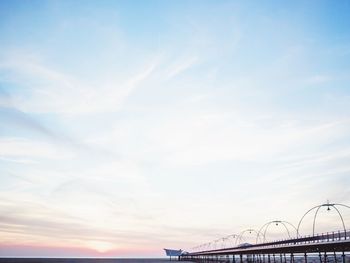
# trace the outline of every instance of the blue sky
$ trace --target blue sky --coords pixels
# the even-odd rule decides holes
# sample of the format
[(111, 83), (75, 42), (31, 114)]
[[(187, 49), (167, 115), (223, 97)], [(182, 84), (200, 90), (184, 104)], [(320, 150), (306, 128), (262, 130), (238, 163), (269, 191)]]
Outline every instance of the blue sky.
[[(311, 207), (327, 201), (349, 204), (350, 110), (350, 33), (350, 1), (157, 1), (0, 1), (0, 208), (0, 255), (71, 255), (162, 256), (162, 247), (187, 248), (248, 228), (258, 228), (268, 221), (277, 219), (289, 221), (296, 225), (304, 212)], [(316, 231), (336, 230), (341, 226), (334, 214), (322, 213)], [(310, 219), (303, 224), (303, 233), (308, 234), (311, 228)], [(287, 234), (277, 230), (270, 238)]]

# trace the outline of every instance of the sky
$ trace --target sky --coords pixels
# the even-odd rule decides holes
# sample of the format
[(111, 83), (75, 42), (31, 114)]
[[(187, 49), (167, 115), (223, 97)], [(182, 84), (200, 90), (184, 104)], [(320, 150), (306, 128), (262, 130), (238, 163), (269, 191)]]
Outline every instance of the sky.
[[(350, 1), (227, 1), (219, 0), (137, 1), (69, 1), (1, 0), (0, 8), (0, 256), (41, 256), (154, 257), (163, 256), (163, 248), (189, 249), (195, 246), (252, 228), (257, 230), (270, 220), (283, 220), (296, 225), (308, 209), (328, 201), (350, 206)], [(316, 232), (339, 230), (343, 228), (335, 210), (322, 208), (317, 216)], [(272, 224), (267, 233), (270, 239), (286, 237), (286, 230)], [(310, 211), (301, 224), (301, 234), (311, 234), (313, 215)], [(350, 228), (350, 209), (339, 207)]]

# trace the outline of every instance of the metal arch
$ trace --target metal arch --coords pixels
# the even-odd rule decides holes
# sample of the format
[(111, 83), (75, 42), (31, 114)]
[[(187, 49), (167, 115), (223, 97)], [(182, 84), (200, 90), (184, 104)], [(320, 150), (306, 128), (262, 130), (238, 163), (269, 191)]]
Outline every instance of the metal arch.
[[(233, 240), (238, 237), (236, 234), (232, 234), (225, 237), (217, 239), (207, 243), (200, 245), (199, 248), (203, 247), (203, 249), (210, 250), (222, 249), (226, 248), (226, 241), (231, 239)], [(232, 242), (235, 243), (235, 241)]]
[(279, 222), (283, 225), (286, 230), (288, 234), (288, 237), (291, 238), (289, 229), (288, 229), (286, 225), (283, 221)]
[(314, 216), (313, 227), (313, 234), (314, 236), (315, 225), (316, 219), (318, 212), (321, 207), (325, 206), (329, 208), (330, 207), (334, 207), (338, 214), (341, 220), (343, 227), (344, 231), (346, 231), (346, 228), (345, 223), (341, 214), (339, 210), (338, 210), (336, 206), (340, 206), (345, 207), (350, 209), (350, 206), (345, 205), (343, 204), (335, 203), (331, 203), (327, 202), (326, 204), (322, 204), (314, 207), (308, 210), (302, 217), (299, 222), (297, 229), (297, 237), (299, 237), (300, 236), (299, 231), (301, 223), (304, 218), (308, 213), (317, 208), (317, 210)]
[(227, 246), (226, 241), (229, 240), (230, 236), (227, 236), (222, 239), (223, 243), (222, 241), (222, 247), (223, 249), (227, 248)]
[(297, 228), (291, 223), (287, 221), (282, 221), (285, 223), (291, 226), (296, 232), (297, 234)]
[(207, 245), (207, 250), (211, 250), (212, 248), (212, 242), (208, 242)]
[(206, 245), (206, 250), (210, 250), (211, 248), (211, 242), (208, 242)]
[(332, 205), (342, 206), (350, 209), (350, 206), (342, 204), (336, 203), (335, 203)]
[(218, 239), (214, 241), (215, 247), (215, 249), (220, 249), (220, 244), (221, 238)]
[(288, 229), (283, 222), (284, 221), (278, 220), (274, 220), (276, 221), (272, 221), (266, 226), (263, 237), (263, 242), (267, 241), (266, 240), (266, 233), (269, 226), (274, 223), (278, 224), (280, 223), (284, 226), (287, 231), (289, 238), (290, 236), (290, 234)]
[(214, 250), (218, 249), (217, 248), (217, 244), (219, 240), (220, 242), (220, 239), (216, 239), (218, 240), (214, 240), (212, 243), (214, 244)]
[(316, 210), (313, 221), (313, 235), (314, 237), (315, 228), (315, 224), (317, 215), (320, 209), (323, 205), (322, 205), (320, 206), (316, 209)]
[(340, 212), (336, 207), (336, 205), (333, 206), (336, 211), (337, 211), (339, 215), (343, 225), (344, 232), (346, 232), (346, 229), (344, 221), (342, 216)]
[(257, 237), (259, 233), (254, 229), (247, 229), (243, 231), (242, 231), (239, 236), (237, 236), (236, 240), (236, 244), (237, 246), (240, 241), (241, 241), (244, 234), (244, 233), (249, 232), (249, 233), (253, 232), (256, 233)]
[(269, 226), (274, 223), (278, 224), (279, 223), (283, 224), (283, 225), (286, 229), (289, 237), (290, 237), (289, 231), (287, 227), (284, 225), (281, 220), (277, 220), (273, 221), (269, 222), (270, 223), (266, 226), (263, 236), (263, 242), (267, 241), (266, 240), (266, 233)]
[(317, 208), (322, 205), (317, 205), (319, 206), (316, 206), (310, 209), (303, 215), (298, 224), (297, 231), (297, 237), (298, 237), (300, 236), (299, 231), (300, 226), (302, 221), (307, 214), (316, 208)]
[(216, 242), (215, 241), (211, 241), (210, 244), (210, 248), (211, 250), (215, 250), (216, 249), (215, 245), (216, 247)]
[(219, 248), (224, 249), (225, 247), (225, 243), (226, 237), (224, 237), (220, 239), (221, 243), (221, 247)]
[(336, 210), (341, 220), (344, 232), (345, 230), (346, 232), (346, 228), (345, 223), (342, 216), (340, 212), (336, 206), (338, 205), (339, 206), (343, 206), (349, 208), (350, 208), (349, 206), (341, 204), (330, 204), (328, 201), (328, 203), (320, 205), (316, 212), (314, 217), (313, 228), (313, 236), (315, 232), (315, 225), (316, 217), (318, 212), (321, 207), (326, 206), (327, 208), (332, 207)]
[(276, 221), (272, 221), (267, 224), (265, 230), (264, 231), (263, 238), (263, 242), (267, 241), (266, 240), (266, 234), (267, 230), (271, 224), (276, 223), (277, 224), (281, 222), (281, 221), (274, 220)]
[(221, 249), (222, 239), (223, 238), (220, 238), (216, 240), (216, 249)]
[(234, 234), (232, 234), (228, 236), (227, 235), (226, 240), (230, 241), (231, 240), (233, 241), (231, 242), (230, 242), (230, 246), (235, 246), (235, 242), (237, 238), (238, 235)]
[(199, 252), (203, 251), (203, 245), (205, 244), (202, 244), (198, 246), (198, 248)]
[(256, 243), (258, 243), (258, 239), (261, 231), (263, 230), (265, 226), (271, 223), (271, 221), (266, 223), (259, 229), (258, 234), (256, 239)]
[(210, 242), (204, 244), (204, 249), (206, 250), (210, 250)]
[(216, 240), (215, 240), (211, 242), (211, 249), (214, 250), (216, 249)]
[[(289, 237), (291, 237), (289, 228), (287, 227), (287, 223), (290, 226), (297, 232), (297, 230), (295, 226), (289, 222), (287, 221), (278, 220), (274, 220), (266, 223), (260, 228), (259, 233), (257, 237), (256, 242), (257, 244), (259, 236), (262, 235), (263, 239), (263, 242), (267, 241), (266, 240), (266, 234), (268, 229), (270, 225), (276, 223), (274, 224), (279, 224), (283, 225), (283, 226), (286, 230)], [(263, 233), (261, 232), (264, 231)]]

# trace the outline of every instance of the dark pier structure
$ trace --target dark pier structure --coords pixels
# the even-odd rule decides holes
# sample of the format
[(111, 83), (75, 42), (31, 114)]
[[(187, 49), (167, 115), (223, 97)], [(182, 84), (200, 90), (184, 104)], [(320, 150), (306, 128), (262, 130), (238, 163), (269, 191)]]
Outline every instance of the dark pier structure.
[[(285, 221), (272, 221), (266, 224), (258, 231), (251, 229), (245, 230), (239, 235), (233, 235), (196, 247), (190, 252), (183, 253), (178, 259), (182, 261), (190, 261), (202, 263), (210, 263), (214, 262), (229, 263), (350, 263), (350, 231), (346, 231), (345, 223), (342, 216), (336, 206), (350, 207), (344, 205), (327, 203), (315, 207), (309, 210), (301, 219), (297, 228), (291, 224)], [(344, 228), (340, 231), (319, 234), (315, 234), (315, 222), (318, 212), (323, 206), (329, 210), (334, 207), (338, 213)], [(267, 242), (265, 235), (270, 224), (283, 224), (288, 233), (289, 239)], [(304, 236), (299, 236), (299, 227), (306, 214), (315, 210), (312, 235)], [(247, 231), (251, 232), (256, 231), (256, 240), (255, 244), (245, 243), (241, 243), (243, 233)], [(231, 236), (237, 240), (233, 246), (232, 243), (228, 246), (223, 243)], [(296, 237), (292, 238), (286, 224), (291, 225), (294, 229), (296, 233)]]

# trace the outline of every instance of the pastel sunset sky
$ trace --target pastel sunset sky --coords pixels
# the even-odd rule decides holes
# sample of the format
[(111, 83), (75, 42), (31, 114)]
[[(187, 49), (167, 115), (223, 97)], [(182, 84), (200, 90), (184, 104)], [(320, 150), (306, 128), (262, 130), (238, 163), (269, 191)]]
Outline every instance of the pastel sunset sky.
[[(144, 257), (163, 256), (163, 247), (188, 249), (197, 245), (250, 228), (258, 229), (270, 220), (285, 220), (295, 225), (309, 208), (328, 201), (350, 205), (350, 0), (273, 1), (232, 1), (214, 0), (132, 1), (0, 0), (0, 256), (101, 256)], [(316, 228), (317, 232), (338, 230), (342, 228), (338, 215), (321, 209)], [(313, 219), (311, 214), (302, 224), (302, 234), (310, 234)], [(271, 229), (271, 238), (283, 238), (284, 229)], [(343, 208), (344, 217), (350, 229), (350, 212)]]

